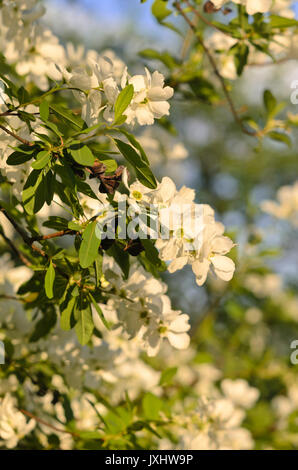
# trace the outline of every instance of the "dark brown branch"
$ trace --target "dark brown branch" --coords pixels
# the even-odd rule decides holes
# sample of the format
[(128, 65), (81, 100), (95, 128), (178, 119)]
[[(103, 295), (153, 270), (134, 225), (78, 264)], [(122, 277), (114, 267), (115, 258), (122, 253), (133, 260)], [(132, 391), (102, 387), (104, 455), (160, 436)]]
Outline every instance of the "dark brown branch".
[(22, 254), (14, 244), (5, 234), (2, 230), (0, 230), (0, 234), (11, 249), (15, 254), (26, 266), (31, 267), (32, 263)]
[(67, 235), (75, 235), (76, 233), (76, 231), (68, 229), (64, 230), (63, 230), (47, 235), (42, 235), (38, 237), (32, 239), (32, 241), (35, 241), (46, 240), (61, 237)]
[(34, 143), (22, 138), (2, 125), (0, 123), (0, 128), (5, 132), (17, 140), (25, 145), (31, 146), (35, 144)]
[(211, 53), (208, 48), (205, 44), (200, 34), (199, 34), (195, 25), (188, 17), (183, 10), (178, 2), (174, 2), (174, 6), (179, 12), (183, 17), (189, 26), (194, 32), (196, 36), (198, 42), (203, 49), (212, 67), (215, 74), (219, 80), (226, 98), (235, 121), (240, 127), (243, 133), (252, 136), (258, 136), (257, 132), (248, 130), (244, 125), (242, 120), (239, 116), (237, 112), (224, 79), (220, 73), (218, 69), (217, 65)]

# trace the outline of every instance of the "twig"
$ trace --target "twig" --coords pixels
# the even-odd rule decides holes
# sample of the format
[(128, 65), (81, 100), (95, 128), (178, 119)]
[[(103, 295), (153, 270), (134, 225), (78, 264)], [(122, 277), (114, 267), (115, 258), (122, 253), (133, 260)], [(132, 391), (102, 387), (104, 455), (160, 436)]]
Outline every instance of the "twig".
[(183, 10), (178, 2), (174, 2), (174, 6), (179, 12), (183, 17), (189, 26), (194, 32), (196, 36), (198, 42), (201, 46), (206, 54), (207, 57), (212, 67), (215, 74), (218, 78), (220, 82), (231, 111), (235, 121), (240, 127), (243, 133), (252, 136), (258, 136), (257, 132), (248, 130), (243, 124), (242, 120), (239, 116), (237, 112), (224, 79), (218, 70), (217, 65), (211, 53), (208, 48), (205, 44), (197, 30), (195, 25), (188, 17)]
[(20, 259), (26, 266), (31, 267), (32, 265), (32, 264), (18, 249), (14, 244), (5, 234), (2, 230), (0, 230), (0, 234), (12, 250)]
[(75, 437), (80, 437), (80, 435), (74, 432), (58, 428), (55, 426), (36, 416), (30, 412), (26, 410), (19, 408), (19, 411), (25, 415), (25, 416), (29, 417), (39, 423), (44, 425), (57, 432), (62, 433), (66, 433), (71, 435)]
[(19, 298), (18, 297), (4, 294), (0, 294), (0, 301), (1, 299), (10, 300), (23, 301), (23, 299)]
[(32, 146), (34, 143), (22, 138), (2, 125), (0, 125), (0, 128), (8, 134), (25, 145)]
[(27, 245), (31, 247), (35, 252), (39, 253), (42, 257), (47, 257), (46, 253), (41, 249), (33, 244), (34, 240), (31, 239), (27, 234), (24, 229), (17, 224), (14, 219), (6, 210), (0, 203), (0, 210), (13, 226), (15, 229), (19, 234)]
[(215, 29), (226, 35), (230, 36), (229, 33), (226, 32), (222, 30), (215, 25), (204, 17), (192, 4), (188, 1), (190, 0), (181, 0), (186, 3), (191, 10), (197, 17), (200, 20), (206, 24), (206, 25)]
[(47, 235), (42, 235), (38, 237), (32, 239), (32, 241), (35, 241), (46, 240), (61, 237), (67, 235), (75, 235), (77, 232), (73, 230), (67, 229), (66, 229)]

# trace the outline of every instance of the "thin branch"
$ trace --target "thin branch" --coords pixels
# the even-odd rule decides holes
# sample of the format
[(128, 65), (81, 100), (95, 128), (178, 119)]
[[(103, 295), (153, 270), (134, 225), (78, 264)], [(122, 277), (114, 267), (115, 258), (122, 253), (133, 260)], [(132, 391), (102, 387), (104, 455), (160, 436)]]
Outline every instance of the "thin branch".
[(3, 214), (9, 221), (13, 226), (15, 229), (27, 244), (30, 244), (30, 238), (27, 234), (24, 229), (17, 224), (15, 220), (7, 211), (0, 202), (0, 212), (4, 213)]
[[(191, 10), (197, 17), (197, 18), (203, 22), (208, 26), (211, 27), (224, 34), (230, 36), (229, 33), (226, 32), (222, 30), (215, 25), (204, 17), (189, 1), (190, 0), (181, 0), (186, 3)], [(177, 9), (177, 6), (176, 7)]]
[(0, 294), (0, 300), (3, 299), (8, 300), (12, 300), (19, 301), (23, 302), (23, 299), (19, 298), (18, 297), (4, 294)]
[(31, 267), (32, 265), (32, 264), (18, 249), (14, 244), (5, 234), (2, 230), (0, 230), (0, 234), (11, 249), (15, 254), (16, 256), (20, 258), (20, 259), (26, 266)]
[(22, 227), (19, 226), (14, 219), (6, 210), (0, 203), (0, 210), (13, 226), (22, 238), (25, 243), (29, 246), (32, 247), (30, 248), (44, 257), (47, 257), (46, 253), (41, 249), (33, 244), (34, 240), (31, 239)]
[(71, 435), (75, 437), (80, 437), (80, 435), (74, 432), (58, 428), (55, 426), (38, 417), (30, 412), (26, 410), (19, 408), (19, 411), (29, 418), (33, 419), (37, 422), (44, 425), (53, 430), (60, 433), (66, 433)]
[[(0, 210), (10, 222), (22, 238), (25, 243), (34, 251), (36, 252), (47, 260), (51, 259), (50, 258), (46, 252), (40, 248), (35, 245), (34, 244), (35, 239), (29, 237), (22, 227), (20, 227), (0, 203)], [(64, 278), (69, 279), (68, 275), (54, 263), (53, 262), (53, 266)], [(74, 281), (78, 286), (80, 288), (82, 287), (82, 283), (78, 280), (74, 280)], [(42, 240), (46, 239), (47, 238), (42, 238)], [(51, 239), (51, 236), (47, 236), (50, 237)]]
[(198, 32), (196, 27), (194, 23), (190, 20), (183, 10), (178, 2), (174, 2), (174, 6), (179, 12), (183, 17), (189, 26), (194, 32), (196, 36), (198, 42), (203, 49), (212, 67), (215, 74), (218, 78), (220, 82), (231, 111), (235, 121), (240, 127), (243, 133), (252, 136), (258, 136), (257, 132), (248, 130), (244, 125), (242, 120), (238, 114), (235, 107), (224, 79), (220, 73), (218, 69), (217, 65), (211, 53)]
[(17, 140), (25, 145), (32, 146), (34, 143), (22, 138), (2, 125), (0, 125), (0, 128), (8, 134)]
[(67, 235), (75, 235), (77, 232), (73, 230), (67, 229), (66, 229), (47, 235), (42, 235), (31, 240), (35, 241), (46, 240), (61, 237)]

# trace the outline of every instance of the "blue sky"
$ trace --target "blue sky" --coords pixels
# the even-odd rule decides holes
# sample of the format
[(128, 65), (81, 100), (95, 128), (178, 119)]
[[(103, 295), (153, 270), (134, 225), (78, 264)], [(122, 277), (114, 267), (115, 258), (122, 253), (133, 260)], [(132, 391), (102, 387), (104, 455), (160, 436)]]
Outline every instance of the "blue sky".
[[(85, 40), (87, 36), (92, 40), (110, 35), (115, 35), (120, 34), (119, 31), (124, 29), (133, 28), (139, 35), (158, 39), (158, 41), (165, 43), (165, 46), (170, 47), (177, 44), (177, 39), (176, 34), (158, 25), (151, 13), (152, 0), (148, 0), (145, 3), (141, 4), (140, 0), (46, 0), (48, 11), (48, 16), (49, 22), (57, 34), (63, 28), (72, 29), (81, 35)], [(295, 8), (298, 18), (298, 1), (295, 1)], [(109, 29), (104, 29), (107, 24)]]

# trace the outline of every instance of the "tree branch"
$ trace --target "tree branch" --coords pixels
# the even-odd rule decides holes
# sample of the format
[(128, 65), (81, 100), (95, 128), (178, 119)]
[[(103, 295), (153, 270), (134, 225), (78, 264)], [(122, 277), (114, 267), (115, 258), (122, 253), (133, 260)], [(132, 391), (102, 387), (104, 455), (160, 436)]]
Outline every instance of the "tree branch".
[(0, 234), (5, 241), (9, 246), (16, 256), (20, 258), (20, 259), (26, 266), (31, 267), (32, 263), (22, 254), (14, 244), (5, 234), (2, 230), (0, 230)]
[(235, 121), (240, 127), (243, 133), (252, 136), (258, 136), (257, 132), (248, 130), (244, 125), (242, 120), (238, 114), (235, 107), (224, 79), (220, 73), (218, 69), (217, 65), (211, 53), (198, 32), (196, 27), (194, 23), (190, 20), (183, 10), (178, 2), (174, 2), (174, 6), (179, 12), (183, 17), (189, 26), (194, 32), (196, 36), (198, 42), (203, 49), (212, 67), (215, 74), (219, 80), (226, 98)]
[(20, 408), (19, 407), (19, 411), (29, 418), (33, 419), (37, 422), (44, 425), (57, 432), (62, 433), (66, 433), (71, 435), (75, 437), (80, 437), (80, 435), (74, 432), (58, 428), (55, 426), (47, 422), (28, 411), (24, 409)]
[(38, 237), (32, 239), (32, 241), (46, 240), (61, 237), (67, 235), (75, 235), (77, 232), (73, 230), (67, 229), (66, 229), (47, 235), (42, 235)]
[(0, 128), (8, 134), (25, 145), (32, 146), (34, 143), (22, 138), (2, 125), (0, 123)]
[(222, 30), (215, 25), (204, 17), (189, 1), (190, 0), (181, 0), (186, 3), (191, 10), (197, 17), (197, 18), (203, 22), (208, 26), (215, 29), (223, 34), (230, 36), (228, 33)]

